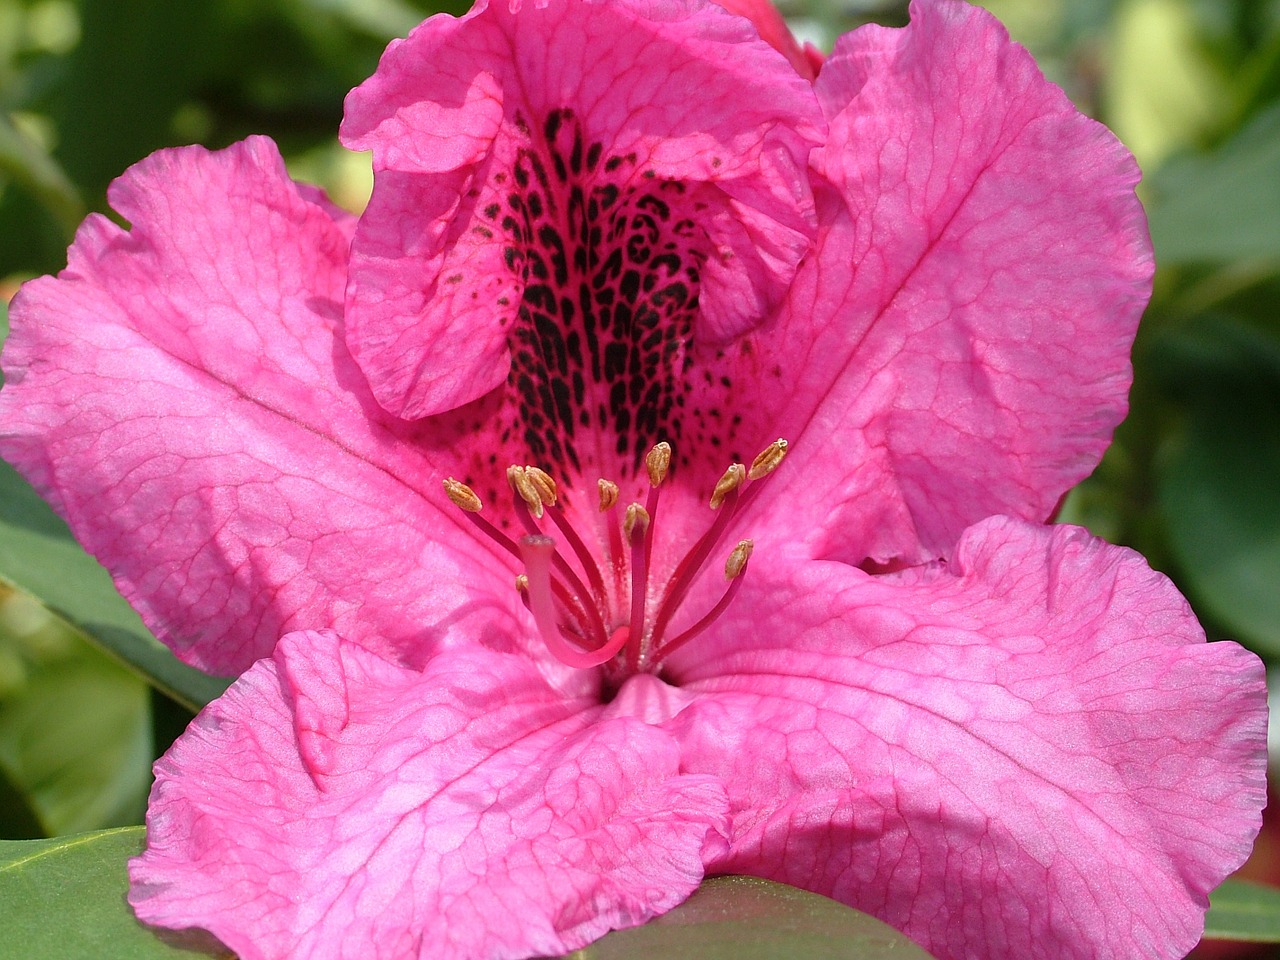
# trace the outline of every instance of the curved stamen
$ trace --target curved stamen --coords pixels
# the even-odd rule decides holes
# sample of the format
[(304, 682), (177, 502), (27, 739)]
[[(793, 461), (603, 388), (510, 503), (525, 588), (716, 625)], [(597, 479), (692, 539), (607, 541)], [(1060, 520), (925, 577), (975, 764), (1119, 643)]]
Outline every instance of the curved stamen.
[(556, 555), (554, 539), (539, 535), (521, 537), (520, 548), (525, 565), (528, 582), (527, 598), (537, 628), (548, 648), (555, 657), (570, 666), (578, 668), (593, 668), (610, 660), (629, 639), (629, 630), (620, 627), (602, 647), (592, 651), (584, 651), (575, 648), (566, 641), (558, 623), (553, 601), (551, 572), (552, 558)]

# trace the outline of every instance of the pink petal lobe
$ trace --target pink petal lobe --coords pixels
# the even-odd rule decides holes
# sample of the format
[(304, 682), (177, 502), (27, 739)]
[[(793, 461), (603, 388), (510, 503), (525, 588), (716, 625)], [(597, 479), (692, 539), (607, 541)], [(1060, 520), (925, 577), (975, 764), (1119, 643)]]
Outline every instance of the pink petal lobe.
[(12, 334), (3, 355), (8, 383), (0, 396), (0, 451), (55, 505), (84, 545), (101, 560), (151, 628), (186, 661), (216, 673), (237, 673), (270, 652), (281, 633), (299, 626), (336, 625), (351, 636), (416, 658), (461, 632), (494, 636), (487, 624), (510, 621), (509, 599), (489, 603), (472, 593), (468, 616), (443, 621), (441, 613), (463, 604), (462, 589), (476, 565), (493, 564), (492, 551), (475, 543), (422, 492), (437, 493), (439, 477), (423, 455), (417, 432), (385, 415), (373, 400), (340, 335), (351, 221), (313, 190), (292, 184), (272, 142), (257, 137), (215, 154), (191, 147), (158, 153), (130, 169), (110, 190), (111, 203), (133, 225), (127, 231), (96, 214), (85, 221), (70, 252), (66, 271), (25, 284), (11, 307)]
[(1207, 643), (1184, 600), (1136, 554), (1091, 538), (1081, 529), (1037, 527), (997, 517), (967, 531), (951, 563), (877, 578), (832, 562), (803, 564), (783, 583), (740, 594), (723, 629), (668, 664), (672, 680), (698, 699), (667, 725), (685, 737), (685, 770), (718, 775), (728, 785), (735, 818), (732, 853), (710, 869), (770, 876), (838, 898), (892, 923), (940, 958), (1074, 958), (1096, 960), (1181, 957), (1199, 940), (1209, 891), (1247, 857), (1264, 805), (1266, 694), (1261, 662), (1232, 642)]
[(204, 712), (159, 763), (149, 811), (147, 850), (130, 864), (132, 905), (144, 921), (169, 928), (207, 928), (244, 960), (306, 957), (310, 960), (500, 958), (563, 955), (615, 928), (639, 924), (683, 900), (701, 881), (704, 854), (723, 855), (726, 798), (715, 778), (679, 772), (679, 748), (670, 735), (631, 716), (605, 716), (593, 699), (569, 700), (552, 691), (523, 658), (474, 649), (441, 653), (418, 674), (325, 632), (287, 635), (271, 660), (260, 661)]
[(1068, 488), (1092, 471), (1126, 409), (1130, 343), (1150, 291), (1152, 259), (1143, 213), (1133, 191), (1139, 173), (1131, 156), (1105, 128), (1081, 115), (987, 12), (960, 3), (916, 2), (906, 29), (864, 28), (842, 38), (815, 85), (830, 126), (829, 140), (812, 157), (820, 225), (819, 248), (798, 276), (778, 339), (761, 344), (777, 366), (777, 389), (762, 389), (760, 420), (794, 442), (790, 524), (805, 526), (791, 504), (804, 501), (814, 553), (835, 559), (915, 562), (946, 554), (963, 528), (987, 516), (1004, 513), (1042, 522)]
[(715, 0), (719, 5), (732, 12), (750, 19), (762, 38), (785, 56), (798, 73), (807, 80), (814, 81), (822, 61), (820, 53), (816, 58), (800, 46), (780, 13), (770, 0)]
[[(695, 334), (711, 348), (765, 321), (781, 301), (812, 236), (812, 210), (804, 164), (823, 124), (811, 87), (742, 19), (704, 2), (552, 0), (548, 3), (478, 4), (465, 18), (434, 17), (387, 50), (376, 74), (348, 97), (342, 133), (346, 145), (374, 152), (375, 189), (354, 243), (349, 298), (349, 342), (380, 403), (398, 416), (417, 418), (458, 408), (511, 381), (530, 381), (523, 395), (537, 400), (540, 384), (525, 366), (546, 321), (574, 327), (573, 315), (602, 297), (673, 340)], [(545, 415), (561, 414), (548, 385)], [(597, 404), (578, 398), (575, 405), (594, 412)]]

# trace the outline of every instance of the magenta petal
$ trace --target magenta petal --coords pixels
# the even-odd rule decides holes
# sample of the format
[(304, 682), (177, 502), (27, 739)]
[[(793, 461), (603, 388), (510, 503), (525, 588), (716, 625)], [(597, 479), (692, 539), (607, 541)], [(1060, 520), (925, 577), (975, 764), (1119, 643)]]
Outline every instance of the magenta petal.
[(546, 310), (566, 326), (600, 264), (572, 259), (576, 245), (605, 261), (613, 251), (631, 256), (628, 240), (650, 232), (641, 272), (660, 284), (644, 290), (643, 306), (661, 314), (673, 308), (666, 284), (683, 283), (698, 341), (721, 343), (765, 321), (781, 301), (812, 236), (812, 203), (804, 164), (823, 124), (813, 90), (744, 20), (708, 3), (553, 0), (546, 3), (480, 3), (464, 19), (436, 16), (386, 51), (376, 74), (347, 97), (343, 142), (374, 153), (375, 189), (354, 243), (348, 300), (351, 347), (381, 404), (398, 415), (415, 418), (450, 410), (482, 396), (505, 382), (523, 337), (535, 337), (534, 316)]
[(1200, 938), (1208, 892), (1247, 857), (1264, 805), (1266, 693), (1261, 662), (1233, 642), (1206, 643), (1184, 599), (1137, 555), (1070, 528), (1042, 528), (999, 517), (967, 531), (948, 567), (876, 578), (837, 564), (804, 564), (787, 585), (767, 584), (754, 597), (742, 593), (725, 628), (669, 669), (696, 701), (671, 723), (686, 738), (685, 770), (720, 775), (728, 785), (735, 818), (732, 854), (712, 869), (773, 877), (831, 895), (891, 922), (944, 960), (1039, 957), (1102, 960), (1182, 957)]
[(726, 800), (715, 778), (680, 773), (678, 746), (668, 733), (630, 717), (608, 717), (593, 700), (566, 700), (549, 689), (526, 660), (477, 650), (440, 654), (423, 673), (406, 670), (324, 632), (290, 635), (202, 714), (159, 763), (150, 805), (147, 850), (130, 864), (132, 905), (146, 923), (209, 929), (244, 960), (275, 958), (514, 958), (564, 954), (615, 928), (635, 925), (681, 902), (701, 882), (703, 854), (724, 850)]
[(350, 222), (312, 189), (292, 184), (271, 141), (255, 138), (215, 154), (193, 147), (162, 152), (136, 165), (111, 187), (110, 201), (133, 226), (128, 231), (95, 214), (81, 227), (64, 272), (27, 283), (14, 299), (4, 361), (8, 382), (0, 397), (0, 450), (51, 500), (84, 545), (110, 568), (118, 586), (153, 630), (185, 660), (216, 673), (237, 673), (271, 650), (279, 634), (295, 627), (335, 626), (351, 637), (421, 656), (460, 630), (484, 639), (488, 622), (509, 617), (510, 597), (492, 604), (470, 592), (466, 617), (450, 613), (465, 601), (458, 591), (479, 564), (492, 566), (492, 554), (422, 496), (440, 483), (408, 429), (385, 415), (372, 399), (340, 336)]
[(815, 85), (830, 124), (829, 141), (812, 155), (821, 230), (819, 249), (794, 284), (785, 330), (769, 351), (781, 366), (781, 389), (761, 393), (767, 429), (793, 440), (794, 458), (778, 481), (793, 484), (796, 496), (785, 498), (792, 528), (808, 529), (815, 553), (834, 558), (914, 561), (946, 554), (964, 527), (994, 513), (1044, 521), (1066, 490), (1094, 468), (1126, 409), (1129, 346), (1151, 288), (1152, 258), (1143, 214), (1133, 190), (1139, 174), (1132, 157), (1105, 128), (1080, 114), (987, 12), (959, 3), (915, 2), (906, 29), (864, 28), (841, 39)]
[(805, 49), (800, 46), (778, 9), (770, 0), (714, 0), (720, 5), (732, 12), (750, 19), (762, 38), (785, 56), (792, 66), (805, 79), (812, 81), (816, 76), (823, 59), (819, 53), (815, 58), (812, 47)]

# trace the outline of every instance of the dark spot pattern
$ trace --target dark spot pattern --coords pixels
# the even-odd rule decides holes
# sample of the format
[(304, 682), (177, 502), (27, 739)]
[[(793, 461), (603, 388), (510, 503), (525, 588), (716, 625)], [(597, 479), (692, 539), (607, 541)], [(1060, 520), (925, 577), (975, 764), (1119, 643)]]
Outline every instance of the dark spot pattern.
[(502, 204), (490, 204), (483, 213), (504, 235), (503, 263), (519, 278), (524, 291), (507, 332), (512, 357), (502, 446), (523, 440), (531, 461), (564, 472), (606, 468), (596, 457), (597, 437), (607, 437), (616, 466), (634, 471), (650, 447), (660, 439), (671, 440), (680, 451), (694, 328), (708, 243), (696, 220), (702, 206), (687, 186), (636, 169), (636, 155), (607, 155), (603, 144), (588, 141), (571, 109), (551, 111), (539, 124), (518, 116), (514, 127), (528, 138), (517, 150), (510, 177), (492, 178)]

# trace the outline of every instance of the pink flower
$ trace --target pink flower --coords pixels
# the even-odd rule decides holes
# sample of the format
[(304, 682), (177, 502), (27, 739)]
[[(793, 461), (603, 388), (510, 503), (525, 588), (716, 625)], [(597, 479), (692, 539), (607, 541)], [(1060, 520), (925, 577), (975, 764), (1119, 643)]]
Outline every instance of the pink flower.
[(1096, 463), (1125, 407), (1128, 350), (1152, 271), (1132, 159), (1103, 128), (1079, 115), (987, 14), (946, 0), (916, 3), (909, 29), (864, 28), (842, 39), (812, 85), (742, 19), (701, 3), (552, 0), (432, 19), (386, 52), (377, 74), (348, 97), (344, 141), (374, 152), (377, 187), (359, 222), (289, 180), (270, 142), (160, 152), (127, 172), (110, 195), (130, 230), (95, 215), (83, 226), (60, 277), (35, 280), (16, 297), (0, 412), (4, 451), (54, 502), (152, 626), (184, 659), (216, 672), (247, 670), (158, 763), (145, 853), (131, 864), (133, 906), (151, 924), (209, 929), (242, 958), (522, 957), (561, 953), (675, 906), (709, 873), (755, 873), (826, 893), (886, 919), (942, 958), (1180, 957), (1200, 936), (1207, 892), (1246, 857), (1263, 802), (1265, 697), (1260, 662), (1232, 643), (1208, 644), (1177, 591), (1132, 552), (1041, 521)]

